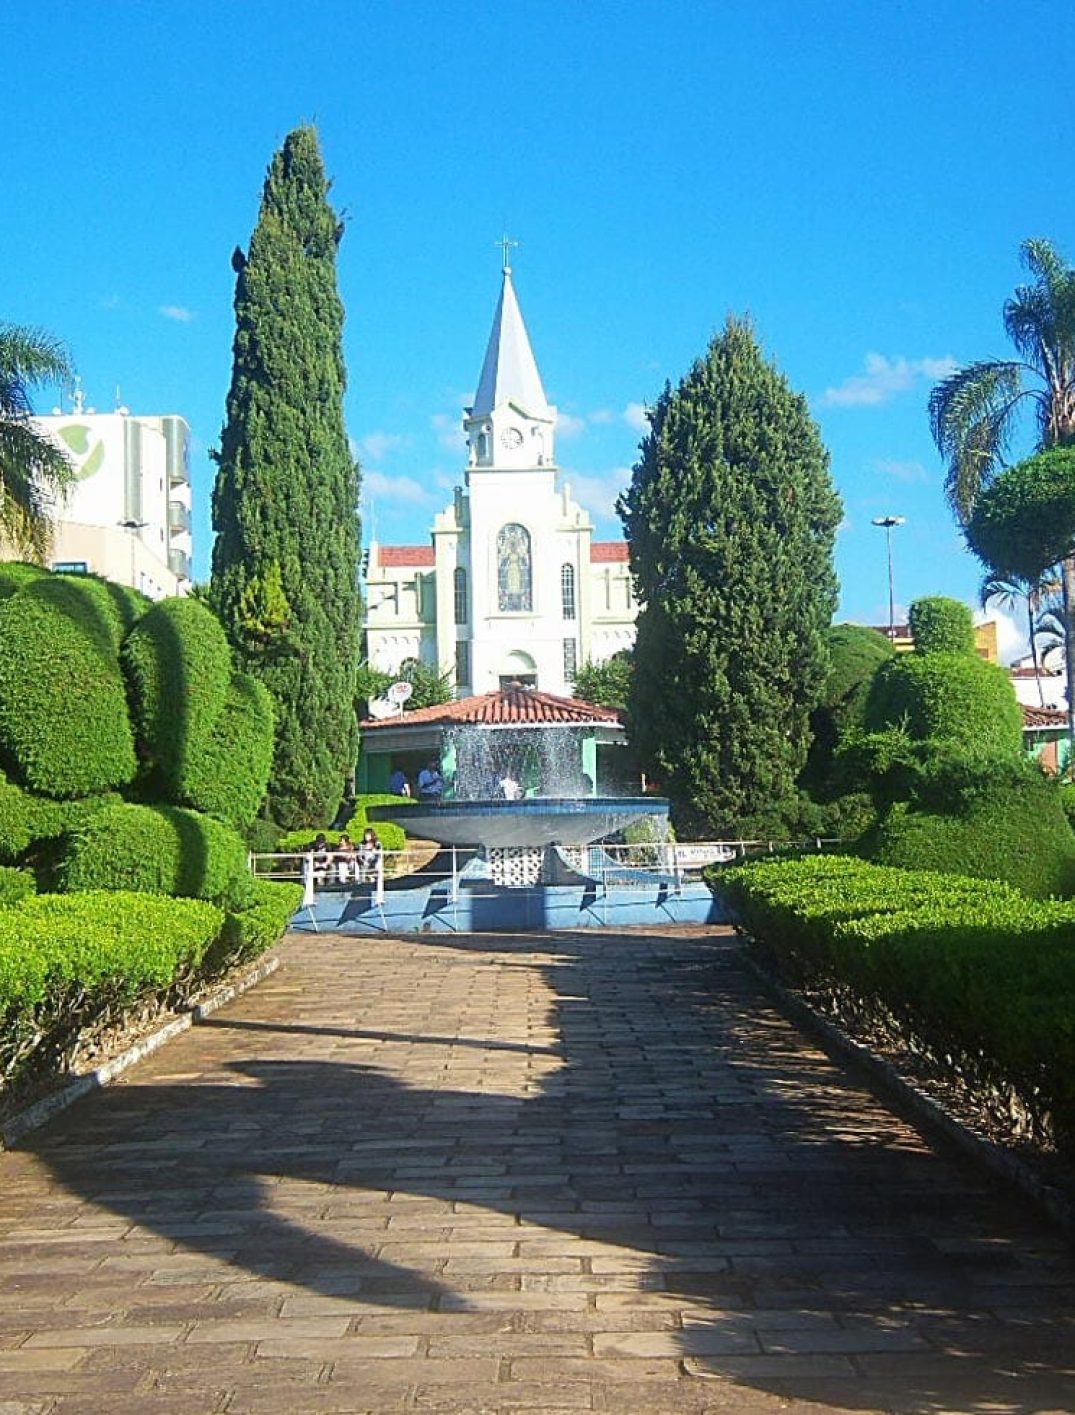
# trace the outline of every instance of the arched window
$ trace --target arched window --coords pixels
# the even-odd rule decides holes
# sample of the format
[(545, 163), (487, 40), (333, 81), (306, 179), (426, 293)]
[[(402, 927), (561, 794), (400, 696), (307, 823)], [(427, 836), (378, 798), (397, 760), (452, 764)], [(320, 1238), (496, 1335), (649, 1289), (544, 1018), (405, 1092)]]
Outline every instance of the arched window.
[(464, 567), (457, 567), (454, 571), (454, 619), (456, 624), (467, 624), (468, 618), (467, 573)]
[(517, 523), (508, 523), (500, 529), (497, 538), (498, 607), (501, 612), (530, 612), (532, 608), (531, 538), (525, 527)]
[(561, 568), (562, 616), (564, 620), (576, 620), (575, 572), (573, 564), (566, 563)]

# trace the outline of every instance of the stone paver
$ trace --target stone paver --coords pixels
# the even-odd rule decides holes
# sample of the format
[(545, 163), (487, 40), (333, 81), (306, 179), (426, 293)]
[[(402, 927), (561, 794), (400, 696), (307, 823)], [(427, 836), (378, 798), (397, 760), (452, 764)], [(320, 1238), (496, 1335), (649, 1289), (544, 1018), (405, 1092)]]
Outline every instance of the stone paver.
[(0, 1414), (56, 1412), (552, 1412), (1061, 1411), (1075, 1410), (1075, 1265), (1062, 1240), (1012, 1195), (919, 1135), (773, 1011), (726, 933), (703, 929), (654, 934), (406, 940), (303, 936), (285, 942), (279, 973), (0, 1158)]

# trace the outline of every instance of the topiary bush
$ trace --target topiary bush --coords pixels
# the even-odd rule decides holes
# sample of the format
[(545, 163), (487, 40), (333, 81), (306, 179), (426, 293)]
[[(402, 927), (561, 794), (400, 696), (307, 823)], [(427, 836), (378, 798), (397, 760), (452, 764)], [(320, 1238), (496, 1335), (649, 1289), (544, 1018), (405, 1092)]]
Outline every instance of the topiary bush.
[(0, 601), (18, 592), (29, 584), (49, 576), (49, 572), (40, 565), (16, 561), (0, 561)]
[(116, 654), (124, 631), (124, 606), (133, 613), (133, 601), (114, 599), (102, 582), (80, 577), (44, 576), (0, 602), (0, 751), (20, 781), (36, 793), (60, 799), (91, 795), (131, 783), (136, 771), (135, 742), (128, 717), (126, 693)]
[(143, 616), (123, 644), (122, 661), (128, 679), (142, 769), (140, 795), (192, 807), (239, 827), (253, 820), (264, 797), (273, 751), (273, 723), (271, 701), (265, 687), (251, 677), (232, 672), (231, 652), (222, 627), (208, 608), (193, 598), (164, 600)]
[(226, 908), (241, 908), (249, 900), (251, 883), (245, 842), (233, 829), (209, 817), (178, 807), (134, 805), (123, 803), (91, 813), (74, 828), (67, 839), (57, 872), (62, 891), (122, 890), (205, 899)]
[(965, 603), (946, 597), (934, 596), (917, 599), (911, 606), (909, 613), (909, 625), (916, 653), (941, 653), (976, 654), (972, 615)]
[(260, 880), (253, 880), (249, 900), (244, 909), (228, 913), (218, 944), (214, 947), (214, 962), (225, 968), (249, 961), (273, 945), (286, 930), (293, 916), (302, 905), (303, 885)]
[(273, 757), (274, 718), (271, 695), (260, 681), (247, 674), (232, 673), (223, 707), (199, 753), (191, 755), (185, 783), (184, 802), (241, 829), (253, 821), (264, 800)]
[(996, 779), (992, 781), (974, 762), (962, 772), (957, 766), (938, 772), (926, 785), (916, 802), (897, 802), (866, 834), (858, 848), (865, 857), (883, 865), (922, 869), (1007, 882), (1032, 898), (1065, 897), (1075, 892), (1075, 834), (1063, 811), (1056, 784), (1032, 764), (998, 763)]
[(21, 858), (34, 841), (59, 837), (67, 827), (69, 819), (69, 804), (35, 796), (10, 781), (0, 771), (0, 861), (12, 862)]
[(943, 652), (903, 653), (881, 667), (874, 676), (865, 708), (865, 726), (870, 732), (900, 727), (911, 739), (1017, 759), (1022, 756), (1022, 716), (1007, 672), (999, 665), (986, 662), (971, 654)]

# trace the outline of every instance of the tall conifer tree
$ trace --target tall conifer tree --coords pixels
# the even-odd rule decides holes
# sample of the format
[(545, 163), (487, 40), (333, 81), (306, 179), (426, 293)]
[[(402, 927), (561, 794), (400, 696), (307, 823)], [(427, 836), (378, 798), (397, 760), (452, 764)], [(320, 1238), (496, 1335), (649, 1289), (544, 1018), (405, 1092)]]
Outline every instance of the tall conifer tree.
[(620, 502), (640, 608), (629, 709), (632, 738), (644, 765), (661, 780), (681, 828), (708, 833), (736, 831), (745, 819), (777, 811), (790, 798), (809, 745), (809, 713), (819, 700), (826, 670), (825, 634), (837, 601), (832, 545), (842, 509), (828, 474), (828, 457), (804, 401), (760, 351), (749, 323), (732, 317), (675, 390), (667, 386), (653, 410), (630, 487)]
[(359, 628), (358, 469), (350, 452), (343, 419), (345, 376), (341, 345), (343, 315), (334, 268), (343, 227), (327, 200), (328, 187), (315, 130), (304, 125), (290, 134), (271, 162), (247, 256), (237, 249), (232, 261), (237, 273), (233, 367), (213, 498), (212, 601), (243, 664), (268, 686), (276, 709), (276, 747), (267, 803), (271, 816), (285, 827), (326, 824), (335, 812), (358, 753), (354, 708)]

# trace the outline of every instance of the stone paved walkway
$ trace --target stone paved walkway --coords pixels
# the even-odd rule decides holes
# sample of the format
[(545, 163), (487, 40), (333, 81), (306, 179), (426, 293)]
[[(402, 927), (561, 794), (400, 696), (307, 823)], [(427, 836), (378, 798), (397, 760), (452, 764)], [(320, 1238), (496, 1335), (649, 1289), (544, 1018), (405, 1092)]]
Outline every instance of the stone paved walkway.
[(776, 1014), (741, 965), (735, 941), (715, 930), (673, 935), (388, 940), (307, 936), (287, 941), (279, 973), (0, 1160), (0, 1415), (22, 1412), (617, 1412), (868, 1410), (1007, 1412), (1075, 1410), (1075, 1265), (1060, 1239), (1012, 1196), (925, 1141)]

